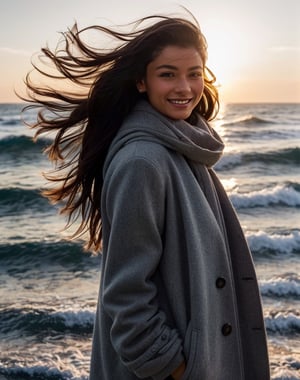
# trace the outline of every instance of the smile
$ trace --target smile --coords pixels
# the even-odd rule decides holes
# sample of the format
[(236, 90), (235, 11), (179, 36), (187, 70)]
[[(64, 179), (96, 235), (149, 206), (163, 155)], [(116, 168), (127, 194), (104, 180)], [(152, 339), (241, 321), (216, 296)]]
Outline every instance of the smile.
[(173, 99), (169, 99), (169, 103), (170, 102), (173, 104), (183, 105), (188, 104), (191, 100), (192, 99), (179, 100)]

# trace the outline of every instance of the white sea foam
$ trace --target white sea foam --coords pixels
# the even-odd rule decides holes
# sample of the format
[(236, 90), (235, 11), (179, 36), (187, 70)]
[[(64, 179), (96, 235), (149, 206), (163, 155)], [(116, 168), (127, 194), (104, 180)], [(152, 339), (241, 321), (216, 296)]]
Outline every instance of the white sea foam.
[(298, 380), (300, 379), (300, 375), (297, 375), (297, 373), (295, 371), (283, 368), (279, 368), (279, 369), (275, 371), (272, 377), (272, 380)]
[(291, 312), (286, 313), (280, 312), (276, 313), (278, 314), (273, 315), (269, 315), (265, 317), (265, 323), (266, 327), (269, 332), (278, 333), (286, 335), (287, 334), (291, 334), (296, 332), (300, 332), (300, 316), (295, 314)]
[(253, 233), (246, 232), (246, 237), (252, 251), (257, 252), (264, 250), (275, 251), (273, 252), (287, 254), (300, 250), (300, 231), (294, 231), (288, 234), (272, 234), (270, 235), (262, 231), (257, 232)]
[(300, 295), (300, 280), (296, 279), (275, 278), (273, 279), (262, 281), (260, 283), (260, 288), (261, 294), (265, 296), (286, 297), (299, 297)]
[(239, 193), (235, 191), (230, 194), (230, 198), (234, 206), (238, 208), (263, 207), (271, 205), (282, 205), (292, 207), (300, 206), (300, 193), (296, 191), (293, 187), (289, 186), (278, 185), (273, 188), (267, 188), (260, 190), (254, 191), (247, 193)]
[(66, 327), (71, 328), (75, 326), (83, 326), (81, 327), (89, 326), (93, 325), (94, 321), (95, 314), (93, 311), (87, 310), (82, 310), (80, 311), (63, 311), (55, 312), (50, 314), (51, 318), (56, 318), (61, 319), (63, 320)]

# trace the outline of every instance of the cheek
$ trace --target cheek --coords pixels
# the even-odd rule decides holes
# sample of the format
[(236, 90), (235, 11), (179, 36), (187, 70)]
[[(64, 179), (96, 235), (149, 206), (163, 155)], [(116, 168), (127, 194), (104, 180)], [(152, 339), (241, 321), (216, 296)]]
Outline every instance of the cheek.
[(171, 88), (170, 84), (164, 81), (156, 80), (152, 81), (150, 88), (149, 86), (148, 89), (148, 93), (157, 94), (157, 95), (161, 94), (162, 95), (169, 92)]
[(204, 80), (201, 81), (200, 80), (194, 88), (196, 92), (200, 95), (202, 95), (202, 94), (204, 90)]

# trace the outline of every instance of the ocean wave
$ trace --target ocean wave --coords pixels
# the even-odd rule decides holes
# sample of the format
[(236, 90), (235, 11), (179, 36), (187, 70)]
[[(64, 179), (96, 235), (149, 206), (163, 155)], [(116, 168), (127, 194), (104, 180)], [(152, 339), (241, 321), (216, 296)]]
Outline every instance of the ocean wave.
[(57, 266), (62, 267), (66, 270), (71, 271), (81, 271), (98, 268), (98, 263), (101, 258), (100, 256), (92, 256), (91, 254), (84, 251), (81, 243), (64, 240), (60, 241), (48, 241), (28, 242), (9, 244), (0, 244), (0, 261), (2, 270), (4, 269), (9, 270), (10, 275), (23, 274), (27, 272), (33, 272), (35, 276), (34, 270), (38, 268), (48, 268), (49, 271), (52, 266), (54, 271)]
[[(42, 196), (40, 191), (35, 189), (28, 189), (18, 188), (8, 188), (0, 189), (0, 215), (5, 216), (13, 215), (22, 213), (27, 211), (31, 213), (31, 212), (42, 211), (46, 211), (50, 209), (49, 202), (46, 198)], [(52, 210), (53, 208), (52, 204), (51, 206)]]
[(299, 184), (294, 183), (290, 183), (285, 185), (278, 185), (274, 187), (270, 188), (265, 188), (261, 190), (258, 190), (247, 193), (243, 193), (233, 192), (229, 194), (231, 200), (233, 204), (237, 209), (259, 207), (266, 207), (272, 205), (284, 206), (289, 207), (300, 207), (300, 188)]
[(260, 117), (249, 114), (251, 115), (245, 115), (231, 121), (228, 121), (221, 124), (223, 128), (223, 126), (229, 126), (244, 125), (242, 126), (249, 125), (259, 125), (272, 124), (276, 124), (276, 121)]
[(13, 327), (13, 334), (19, 334), (20, 332), (32, 335), (41, 334), (44, 332), (47, 336), (59, 333), (70, 333), (78, 335), (87, 334), (92, 334), (95, 312), (90, 310), (83, 310), (75, 311), (71, 310), (61, 311), (47, 310), (27, 309), (5, 309), (0, 311), (0, 320), (1, 318), (0, 331), (3, 334), (8, 334), (12, 332), (12, 325)]
[(275, 370), (273, 376), (272, 375), (272, 380), (300, 380), (300, 375), (297, 374), (298, 370), (297, 372), (293, 370), (285, 368), (279, 368)]
[(72, 372), (67, 370), (65, 371), (55, 368), (42, 365), (39, 365), (30, 367), (22, 366), (14, 366), (10, 368), (0, 367), (0, 375), (4, 376), (4, 379), (0, 376), (0, 380), (58, 380), (88, 380), (88, 377), (85, 376), (81, 377), (75, 377)]
[(289, 335), (297, 333), (300, 333), (300, 316), (292, 312), (278, 312), (276, 313), (272, 313), (265, 317), (265, 322), (266, 328), (269, 333), (278, 333), (284, 335)]
[(281, 149), (274, 151), (269, 151), (262, 153), (252, 152), (254, 153), (247, 153), (243, 155), (243, 160), (247, 163), (255, 161), (262, 161), (260, 162), (275, 164), (273, 163), (282, 164), (300, 164), (300, 147), (295, 147), (293, 148), (287, 148)]
[(240, 153), (227, 153), (229, 154), (225, 154), (221, 159), (214, 167), (217, 171), (220, 171), (234, 168), (235, 167), (242, 165), (242, 154)]
[(32, 138), (32, 137), (24, 135), (17, 136), (15, 135), (11, 135), (0, 139), (0, 156), (4, 156), (3, 155), (18, 159), (22, 158), (26, 155), (34, 153), (38, 153), (41, 155), (42, 151), (51, 143), (51, 140), (44, 138), (39, 139), (35, 143)]
[(288, 148), (280, 149), (273, 151), (269, 151), (263, 152), (231, 153), (226, 155), (216, 164), (215, 168), (219, 170), (224, 170), (233, 168), (239, 166), (248, 165), (255, 162), (260, 162), (264, 164), (269, 164), (292, 165), (296, 165), (300, 164), (300, 147), (295, 147), (293, 148)]
[(285, 277), (273, 278), (269, 280), (260, 281), (260, 291), (263, 296), (271, 297), (286, 298), (300, 298), (300, 280), (297, 275), (288, 275)]
[(253, 253), (265, 253), (282, 254), (286, 255), (288, 254), (300, 252), (300, 231), (293, 231), (287, 234), (268, 234), (262, 231), (257, 232), (251, 233), (247, 232), (246, 235), (247, 240)]
[(229, 141), (238, 145), (245, 142), (247, 140), (252, 140), (254, 145), (258, 141), (260, 142), (274, 140), (280, 141), (297, 139), (300, 137), (299, 130), (290, 128), (289, 130), (282, 130), (264, 129), (266, 128), (261, 129), (257, 129), (246, 128), (244, 129), (238, 128), (234, 129), (224, 129), (221, 134), (224, 140)]
[(9, 126), (18, 125), (22, 124), (22, 122), (20, 118), (6, 118), (4, 119), (0, 119), (0, 125), (5, 126)]

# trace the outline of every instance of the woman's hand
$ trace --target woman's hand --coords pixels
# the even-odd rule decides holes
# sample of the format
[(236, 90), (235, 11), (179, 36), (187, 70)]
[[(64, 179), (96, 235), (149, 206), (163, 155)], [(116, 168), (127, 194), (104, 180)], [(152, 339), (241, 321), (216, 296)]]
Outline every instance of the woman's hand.
[(181, 363), (181, 364), (171, 375), (174, 380), (180, 380), (182, 378), (183, 374), (185, 371), (186, 367), (186, 363), (184, 362)]

